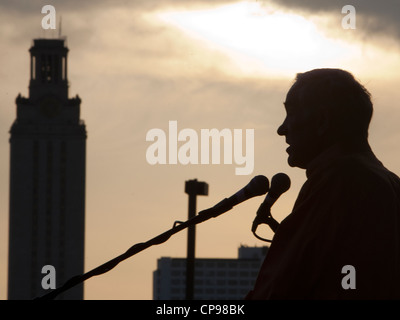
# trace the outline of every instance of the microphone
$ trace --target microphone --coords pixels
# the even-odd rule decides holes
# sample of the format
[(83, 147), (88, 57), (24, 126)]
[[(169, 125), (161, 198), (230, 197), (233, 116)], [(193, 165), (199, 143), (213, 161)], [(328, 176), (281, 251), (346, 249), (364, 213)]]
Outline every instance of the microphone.
[(200, 212), (199, 215), (210, 214), (213, 218), (231, 209), (238, 204), (243, 202), (253, 197), (265, 194), (269, 189), (269, 179), (262, 175), (258, 175), (251, 180), (246, 186), (230, 197), (225, 199), (221, 201), (213, 207)]
[(289, 189), (291, 184), (290, 178), (284, 173), (279, 173), (274, 175), (271, 181), (271, 186), (270, 190), (265, 199), (257, 211), (257, 215), (253, 222), (252, 228), (252, 232), (254, 233), (258, 225), (264, 223), (268, 224), (274, 232), (275, 232), (279, 224), (271, 215), (270, 210), (273, 205), (281, 195)]

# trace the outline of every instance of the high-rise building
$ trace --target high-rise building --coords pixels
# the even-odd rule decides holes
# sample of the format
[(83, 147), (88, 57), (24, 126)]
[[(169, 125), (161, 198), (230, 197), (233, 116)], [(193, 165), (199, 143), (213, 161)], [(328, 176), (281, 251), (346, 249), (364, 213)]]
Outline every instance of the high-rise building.
[[(84, 243), (85, 197), (86, 127), (80, 117), (80, 97), (68, 98), (67, 56), (68, 50), (65, 44), (65, 39), (35, 39), (30, 50), (30, 71), (29, 98), (24, 98), (20, 93), (16, 99), (17, 111), (16, 118), (10, 130), (10, 181), (8, 299), (32, 299), (48, 292), (42, 288), (42, 280), (48, 273), (42, 273), (42, 268), (47, 265), (54, 266), (56, 287), (61, 286), (69, 277), (84, 273)], [(83, 285), (79, 285), (60, 295), (61, 299), (83, 299)]]
[[(194, 300), (239, 300), (244, 298), (248, 292), (252, 289), (262, 263), (269, 247), (252, 247), (240, 246), (238, 252), (238, 259), (216, 258), (195, 258)], [(163, 257), (157, 260), (157, 269), (153, 274), (153, 300), (185, 300), (186, 276), (186, 258), (179, 258)]]

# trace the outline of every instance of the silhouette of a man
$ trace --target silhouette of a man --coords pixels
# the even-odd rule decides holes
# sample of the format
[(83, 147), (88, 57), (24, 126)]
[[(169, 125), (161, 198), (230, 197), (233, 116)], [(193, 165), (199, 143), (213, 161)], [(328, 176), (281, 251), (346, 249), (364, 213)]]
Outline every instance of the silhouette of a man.
[[(297, 75), (296, 81), (289, 91), (284, 104), (287, 115), (277, 134), (286, 137), (289, 166), (306, 169), (307, 180), (300, 191), (292, 212), (281, 223), (275, 234), (270, 248), (258, 276), (254, 289), (248, 294), (247, 299), (400, 299), (400, 179), (384, 167), (372, 152), (368, 142), (368, 129), (373, 110), (369, 92), (348, 72), (338, 69), (317, 69)], [(352, 274), (341, 273), (344, 266), (351, 266)], [(351, 287), (342, 284), (345, 277), (350, 277)]]

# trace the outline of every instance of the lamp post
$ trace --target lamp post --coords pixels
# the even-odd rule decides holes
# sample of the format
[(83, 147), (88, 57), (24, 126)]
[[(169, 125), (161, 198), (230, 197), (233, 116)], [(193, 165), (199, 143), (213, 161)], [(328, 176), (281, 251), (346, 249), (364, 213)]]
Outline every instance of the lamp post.
[[(188, 227), (187, 257), (186, 270), (186, 300), (193, 300), (194, 296), (194, 283), (195, 261), (195, 225)], [(189, 180), (185, 182), (185, 193), (187, 193), (189, 197), (188, 214), (188, 220), (196, 216), (196, 195), (208, 195), (208, 184), (204, 182), (200, 182), (195, 179), (193, 180)]]

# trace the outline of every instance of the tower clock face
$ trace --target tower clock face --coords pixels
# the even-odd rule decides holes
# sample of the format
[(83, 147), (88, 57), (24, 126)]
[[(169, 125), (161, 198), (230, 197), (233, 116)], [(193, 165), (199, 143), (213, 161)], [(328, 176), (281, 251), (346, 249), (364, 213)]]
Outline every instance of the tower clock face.
[(60, 102), (57, 99), (48, 97), (43, 99), (40, 103), (40, 110), (41, 114), (42, 114), (48, 118), (53, 118), (59, 114), (61, 110), (61, 106)]

